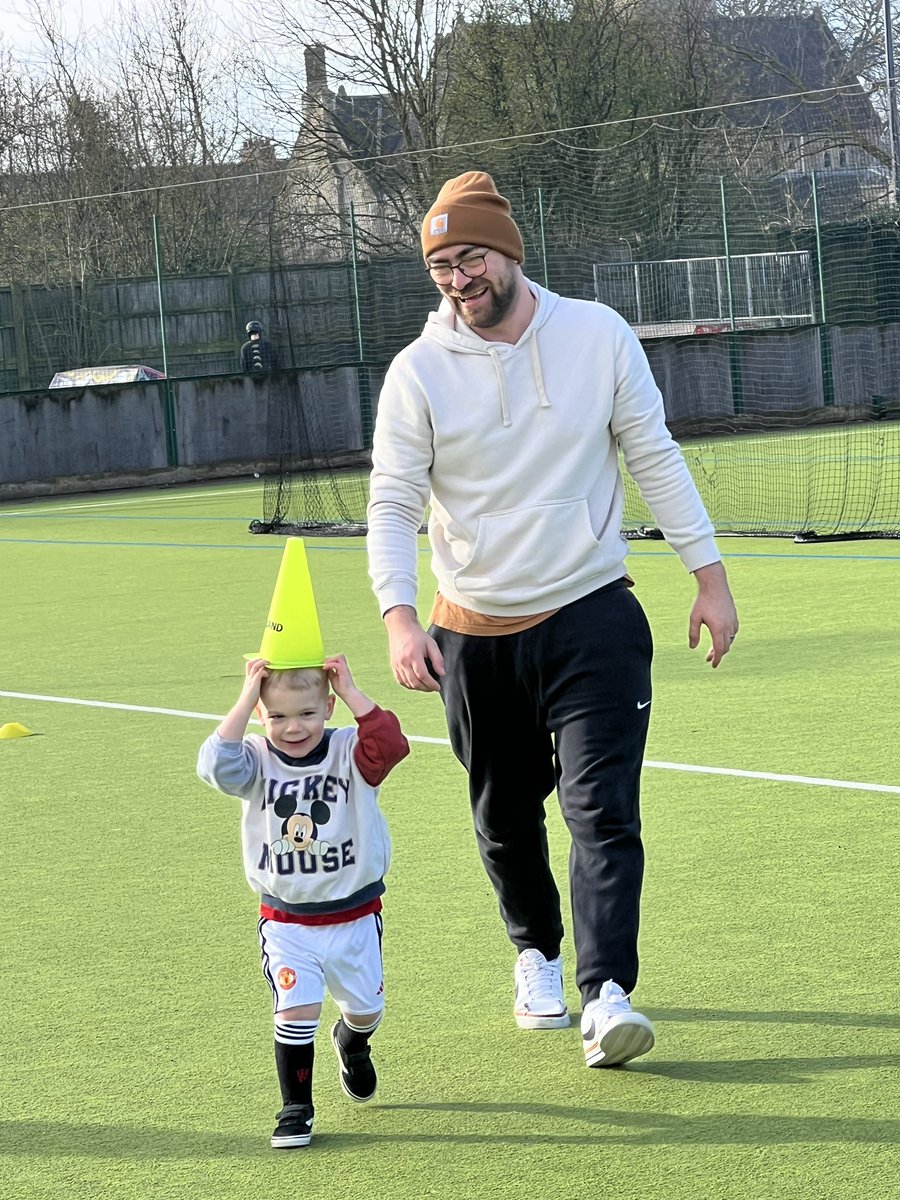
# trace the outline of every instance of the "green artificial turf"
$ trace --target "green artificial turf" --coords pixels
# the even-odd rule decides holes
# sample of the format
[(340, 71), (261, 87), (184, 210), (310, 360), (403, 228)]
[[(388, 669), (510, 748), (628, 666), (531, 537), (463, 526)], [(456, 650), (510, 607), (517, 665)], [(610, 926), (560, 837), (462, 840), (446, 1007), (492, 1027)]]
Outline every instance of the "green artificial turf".
[[(2, 506), (0, 510), (0, 722), (21, 721), (39, 736), (0, 742), (4, 1051), (0, 1060), (0, 1197), (4, 1200), (228, 1200), (467, 1197), (651, 1200), (888, 1200), (900, 1175), (900, 1010), (896, 998), (898, 794), (647, 766), (642, 790), (648, 857), (638, 1004), (657, 1022), (656, 1050), (622, 1070), (587, 1071), (577, 1029), (523, 1033), (512, 1021), (511, 950), (470, 834), (463, 775), (445, 742), (418, 742), (381, 791), (395, 846), (385, 911), (386, 1019), (374, 1045), (382, 1083), (375, 1103), (353, 1106), (340, 1092), (323, 1014), (315, 1079), (316, 1126), (310, 1149), (276, 1153), (267, 1145), (278, 1103), (269, 992), (259, 973), (255, 904), (239, 865), (238, 803), (207, 789), (193, 773), (197, 751), (213, 720), (53, 702), (49, 697), (217, 714), (227, 710), (240, 687), (244, 652), (258, 648), (283, 544), (245, 531), (260, 506), (258, 483)], [(649, 762), (898, 785), (896, 719), (900, 544), (873, 542), (811, 546), (727, 539), (721, 542), (743, 620), (734, 652), (715, 673), (686, 644), (693, 583), (663, 544), (635, 543), (629, 565), (653, 625), (657, 648)], [(446, 738), (439, 699), (402, 692), (392, 681), (360, 541), (307, 541), (327, 650), (346, 652), (361, 687), (396, 710), (410, 736)], [(551, 800), (549, 830), (559, 880), (565, 880), (567, 835)], [(570, 941), (565, 942), (569, 1001), (577, 1014)], [(421, 604), (427, 610), (431, 584), (423, 553)]]

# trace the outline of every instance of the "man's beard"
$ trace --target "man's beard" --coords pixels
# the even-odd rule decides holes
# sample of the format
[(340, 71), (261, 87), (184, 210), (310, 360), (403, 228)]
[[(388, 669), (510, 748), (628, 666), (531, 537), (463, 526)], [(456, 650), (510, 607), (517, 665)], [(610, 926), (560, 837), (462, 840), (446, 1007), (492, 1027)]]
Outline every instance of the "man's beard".
[[(456, 301), (453, 302), (457, 312), (470, 328), (491, 328), (501, 323), (511, 310), (515, 302), (517, 294), (517, 281), (513, 271), (505, 280), (498, 280), (494, 285), (488, 284), (488, 295), (490, 302), (483, 310), (470, 312), (465, 306)], [(479, 287), (473, 287), (472, 292), (478, 291)]]

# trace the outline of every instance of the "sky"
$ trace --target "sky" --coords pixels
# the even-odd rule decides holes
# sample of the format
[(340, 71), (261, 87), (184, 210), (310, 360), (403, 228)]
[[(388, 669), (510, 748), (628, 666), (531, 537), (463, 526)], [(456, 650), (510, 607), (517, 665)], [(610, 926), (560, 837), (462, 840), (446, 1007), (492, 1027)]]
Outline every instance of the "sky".
[[(26, 55), (34, 51), (38, 40), (35, 35), (28, 14), (29, 5), (23, 0), (18, 3), (2, 0), (0, 8), (4, 41)], [(69, 37), (83, 28), (95, 32), (103, 28), (104, 13), (112, 7), (101, 0), (67, 0), (66, 5), (52, 4), (51, 9), (60, 15), (62, 27)]]
[[(0, 0), (0, 48), (12, 52), (13, 63), (21, 65), (23, 75), (30, 75), (30, 67), (38, 77), (48, 58), (47, 42), (36, 30), (33, 14), (36, 9), (49, 12), (65, 37), (79, 42), (86, 52), (80, 61), (81, 77), (90, 77), (103, 69), (107, 56), (116, 53), (116, 30), (121, 30), (131, 10), (144, 19), (174, 0)], [(215, 45), (222, 49), (222, 60), (227, 60), (239, 43), (254, 44), (258, 35), (259, 11), (238, 0), (179, 0), (184, 6), (195, 11), (201, 23), (211, 26)], [(275, 137), (278, 142), (290, 144), (296, 136), (296, 118), (274, 113), (261, 104), (248, 77), (239, 96), (241, 118), (251, 122), (258, 131)], [(280, 51), (267, 44), (259, 53), (273, 68), (272, 74), (290, 97), (298, 93), (298, 67), (302, 72), (302, 61), (294, 46), (284, 52), (283, 78), (279, 79)], [(296, 10), (300, 10), (305, 0), (295, 0)], [(223, 77), (234, 78), (227, 69)]]
[[(91, 35), (92, 41), (101, 38), (112, 13), (124, 6), (115, 0), (36, 0), (36, 2), (56, 15), (65, 34), (73, 38), (81, 31)], [(14, 50), (18, 58), (25, 61), (39, 55), (40, 39), (36, 34), (28, 14), (31, 7), (29, 0), (0, 0), (0, 30), (3, 42)], [(227, 20), (233, 13), (233, 0), (205, 0), (202, 5), (204, 9)], [(151, 0), (131, 0), (131, 4), (138, 10), (156, 7)]]

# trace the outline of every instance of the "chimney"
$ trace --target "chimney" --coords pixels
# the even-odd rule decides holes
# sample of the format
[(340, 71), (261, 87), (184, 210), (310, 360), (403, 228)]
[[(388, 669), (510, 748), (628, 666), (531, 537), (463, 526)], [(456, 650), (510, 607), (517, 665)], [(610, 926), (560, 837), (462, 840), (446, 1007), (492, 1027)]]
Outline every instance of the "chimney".
[(312, 98), (321, 98), (327, 91), (327, 77), (324, 45), (318, 43), (306, 47), (304, 51), (307, 95)]

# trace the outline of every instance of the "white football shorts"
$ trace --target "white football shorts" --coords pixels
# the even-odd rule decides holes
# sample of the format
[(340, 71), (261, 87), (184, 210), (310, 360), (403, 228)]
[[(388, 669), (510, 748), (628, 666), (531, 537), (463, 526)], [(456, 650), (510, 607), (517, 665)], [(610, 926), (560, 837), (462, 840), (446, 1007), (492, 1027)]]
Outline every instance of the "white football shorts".
[(344, 923), (312, 926), (261, 919), (258, 926), (263, 974), (272, 989), (275, 1013), (292, 1007), (321, 1003), (328, 991), (343, 1014), (370, 1014), (380, 1012), (384, 1009), (383, 969), (381, 948), (382, 918), (379, 912)]

